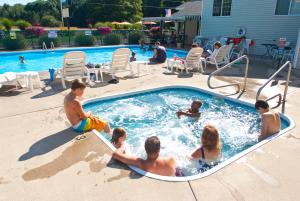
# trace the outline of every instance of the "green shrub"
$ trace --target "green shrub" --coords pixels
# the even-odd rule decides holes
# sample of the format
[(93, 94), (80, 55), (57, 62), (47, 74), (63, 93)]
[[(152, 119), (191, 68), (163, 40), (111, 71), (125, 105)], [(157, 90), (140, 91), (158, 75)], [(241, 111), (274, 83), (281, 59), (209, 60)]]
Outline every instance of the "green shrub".
[(16, 22), (16, 26), (21, 30), (24, 30), (28, 27), (32, 25), (28, 22), (24, 20), (19, 20)]
[(78, 46), (93, 46), (95, 44), (95, 40), (96, 41), (94, 36), (81, 34), (79, 36), (78, 34), (75, 38), (75, 41)]
[(3, 41), (3, 46), (6, 48), (4, 49), (11, 50), (16, 50), (25, 49), (26, 45), (25, 44), (25, 40), (23, 36), (19, 34), (17, 34), (16, 37), (16, 39), (12, 39), (9, 37), (5, 38)]
[(117, 45), (121, 44), (122, 40), (122, 36), (120, 34), (116, 34), (112, 33), (114, 34), (110, 34), (103, 37), (103, 41), (104, 45)]
[(55, 48), (56, 47), (60, 47), (61, 43), (60, 39), (58, 38), (48, 38), (48, 35), (45, 35), (39, 38), (39, 45), (42, 49), (42, 46), (44, 41), (48, 49), (49, 48), (51, 47), (51, 42), (53, 42)]
[(7, 31), (10, 31), (12, 27), (14, 24), (15, 23), (11, 20), (6, 18), (2, 18), (1, 20), (1, 24), (4, 26)]
[(98, 22), (94, 24), (94, 28), (106, 27), (106, 23), (104, 22)]
[(137, 30), (142, 30), (142, 24), (140, 23), (135, 23), (132, 25), (132, 29)]
[(59, 27), (61, 25), (60, 21), (56, 20), (53, 16), (47, 15), (46, 15), (42, 17), (41, 21), (41, 25), (47, 27)]
[(128, 43), (131, 44), (138, 44), (140, 40), (144, 38), (144, 36), (143, 32), (132, 32), (129, 34)]

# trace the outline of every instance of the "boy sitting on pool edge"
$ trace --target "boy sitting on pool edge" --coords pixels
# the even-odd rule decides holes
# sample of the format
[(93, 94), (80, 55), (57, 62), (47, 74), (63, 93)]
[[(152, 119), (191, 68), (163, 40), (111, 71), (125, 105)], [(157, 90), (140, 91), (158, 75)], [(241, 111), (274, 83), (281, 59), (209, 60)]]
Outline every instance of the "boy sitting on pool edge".
[(279, 132), (281, 128), (281, 122), (279, 113), (272, 110), (267, 102), (262, 100), (258, 100), (255, 104), (255, 108), (260, 115), (261, 116), (262, 126), (260, 135), (258, 138), (259, 141), (261, 141)]
[(93, 115), (90, 111), (86, 112), (85, 113), (80, 102), (77, 98), (82, 96), (86, 87), (85, 84), (78, 80), (76, 80), (72, 82), (71, 91), (65, 98), (64, 101), (64, 107), (66, 115), (69, 121), (72, 125), (72, 128), (77, 132), (84, 132), (89, 131), (95, 129), (100, 132), (103, 130), (107, 133), (109, 134), (110, 132), (110, 127), (108, 122), (97, 117)]
[(200, 115), (199, 109), (201, 108), (202, 104), (203, 103), (199, 100), (194, 100), (191, 105), (191, 108), (185, 111), (180, 110), (176, 112), (177, 117), (180, 118), (180, 116), (184, 115), (185, 116), (197, 118), (200, 118), (201, 113)]

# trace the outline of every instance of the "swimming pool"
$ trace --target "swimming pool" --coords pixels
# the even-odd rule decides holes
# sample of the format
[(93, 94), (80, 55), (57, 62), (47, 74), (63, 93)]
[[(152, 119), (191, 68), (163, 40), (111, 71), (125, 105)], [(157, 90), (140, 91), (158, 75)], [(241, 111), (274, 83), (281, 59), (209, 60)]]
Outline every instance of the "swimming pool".
[[(137, 53), (137, 60), (142, 61), (148, 60), (153, 55), (153, 51), (146, 51), (140, 50), (139, 46), (135, 45), (128, 46), (109, 46), (103, 47), (81, 48), (69, 48), (43, 51), (43, 50), (28, 51), (12, 52), (4, 52), (0, 53), (0, 74), (7, 72), (13, 72), (36, 71), (44, 71), (50, 68), (61, 68), (63, 61), (63, 57), (66, 52), (73, 51), (84, 51), (86, 54), (86, 63), (100, 64), (102, 63), (111, 61), (112, 53), (117, 49), (123, 47), (129, 48)], [(187, 53), (184, 51), (175, 50), (171, 49), (167, 49), (167, 54), (168, 58), (173, 57), (175, 54), (183, 58)], [(19, 56), (23, 55), (25, 59), (25, 64), (19, 63)]]
[[(282, 130), (279, 134), (258, 143), (257, 138), (260, 127), (260, 123), (259, 116), (251, 104), (234, 99), (219, 95), (215, 93), (192, 87), (180, 86), (171, 86), (114, 96), (103, 98), (97, 98), (89, 100), (83, 102), (84, 108), (103, 118), (107, 119), (110, 123), (112, 128), (119, 127), (125, 128), (128, 133), (126, 151), (139, 156), (145, 158), (144, 143), (145, 139), (150, 136), (155, 135), (159, 137), (161, 141), (161, 156), (173, 156), (176, 160), (177, 166), (183, 170), (185, 177), (166, 177), (144, 172), (136, 167), (130, 167), (141, 174), (161, 180), (178, 181), (185, 181), (200, 178), (208, 175), (227, 165), (242, 156), (294, 127), (293, 121), (284, 115), (281, 115), (282, 126)], [(211, 124), (216, 126), (219, 130), (222, 142), (222, 158), (221, 163), (211, 169), (204, 171), (197, 161), (191, 161), (187, 156), (200, 145), (200, 137), (203, 127), (207, 124)], [(175, 112), (179, 109), (189, 108), (193, 99), (199, 99), (205, 103), (201, 108), (201, 117), (199, 121), (188, 118), (177, 119)], [(105, 134), (94, 131), (113, 151), (114, 147), (109, 142), (110, 138)]]

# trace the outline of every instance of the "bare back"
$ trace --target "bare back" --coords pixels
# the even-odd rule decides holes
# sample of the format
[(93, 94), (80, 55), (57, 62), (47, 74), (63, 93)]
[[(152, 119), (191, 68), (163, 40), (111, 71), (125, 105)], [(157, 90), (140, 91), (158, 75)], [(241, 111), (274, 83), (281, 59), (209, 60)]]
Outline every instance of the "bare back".
[(262, 140), (280, 131), (281, 127), (281, 124), (280, 117), (279, 113), (275, 112), (271, 110), (263, 114), (262, 115), (262, 129), (261, 134), (259, 138), (259, 140)]
[(141, 166), (140, 168), (146, 171), (156, 174), (164, 176), (175, 176), (176, 168), (176, 164), (175, 160), (171, 157), (159, 157), (154, 161), (146, 160), (142, 160), (141, 162)]
[(80, 102), (77, 100), (75, 96), (70, 93), (70, 94), (67, 95), (64, 100), (64, 108), (66, 115), (68, 119), (72, 125), (73, 126), (80, 122), (82, 118), (81, 117), (80, 113), (77, 111), (82, 110), (82, 108)]

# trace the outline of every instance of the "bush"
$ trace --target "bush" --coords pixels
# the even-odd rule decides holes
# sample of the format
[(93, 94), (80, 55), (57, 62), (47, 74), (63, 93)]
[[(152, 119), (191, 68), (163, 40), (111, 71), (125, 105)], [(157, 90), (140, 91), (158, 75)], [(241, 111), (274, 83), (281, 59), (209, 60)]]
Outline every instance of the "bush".
[(1, 20), (1, 24), (4, 26), (7, 31), (10, 31), (12, 27), (14, 24), (15, 23), (11, 20), (6, 18), (2, 18)]
[(43, 35), (45, 36), (40, 37), (39, 42), (40, 47), (42, 48), (42, 45), (44, 41), (48, 49), (49, 48), (51, 47), (51, 42), (53, 42), (55, 48), (56, 47), (60, 47), (61, 44), (59, 38), (48, 38), (48, 35)]
[(117, 45), (121, 44), (122, 38), (123, 37), (119, 34), (111, 34), (107, 35), (103, 37), (103, 41), (104, 45)]
[(30, 23), (24, 20), (19, 20), (16, 22), (16, 26), (21, 30), (25, 30), (28, 26), (29, 27), (32, 25)]
[(98, 22), (94, 24), (94, 28), (98, 28), (97, 29), (102, 27), (106, 27), (106, 23), (104, 22)]
[(43, 27), (35, 26), (29, 26), (31, 27), (27, 27), (25, 30), (25, 34), (29, 36), (34, 36), (38, 37), (42, 36), (45, 32), (44, 28)]
[(137, 22), (138, 23), (136, 23), (132, 25), (132, 29), (137, 30), (142, 30), (142, 24)]
[(112, 31), (113, 30), (109, 27), (100, 27), (97, 29), (100, 35), (107, 35), (111, 33)]
[(8, 37), (3, 40), (3, 44), (5, 48), (5, 49), (10, 50), (17, 50), (24, 49), (26, 47), (25, 42), (25, 40), (23, 36), (19, 34), (17, 34), (16, 37), (16, 39), (12, 39), (9, 37)]
[(94, 36), (81, 34), (79, 36), (78, 34), (75, 38), (75, 41), (78, 46), (93, 46), (95, 44), (95, 40), (96, 41)]
[(144, 34), (141, 32), (133, 32), (129, 34), (129, 36), (128, 43), (131, 44), (138, 44), (140, 40), (144, 38)]
[(58, 27), (62, 24), (52, 16), (48, 15), (45, 16), (43, 16), (41, 20), (41, 24), (42, 26), (51, 27)]

